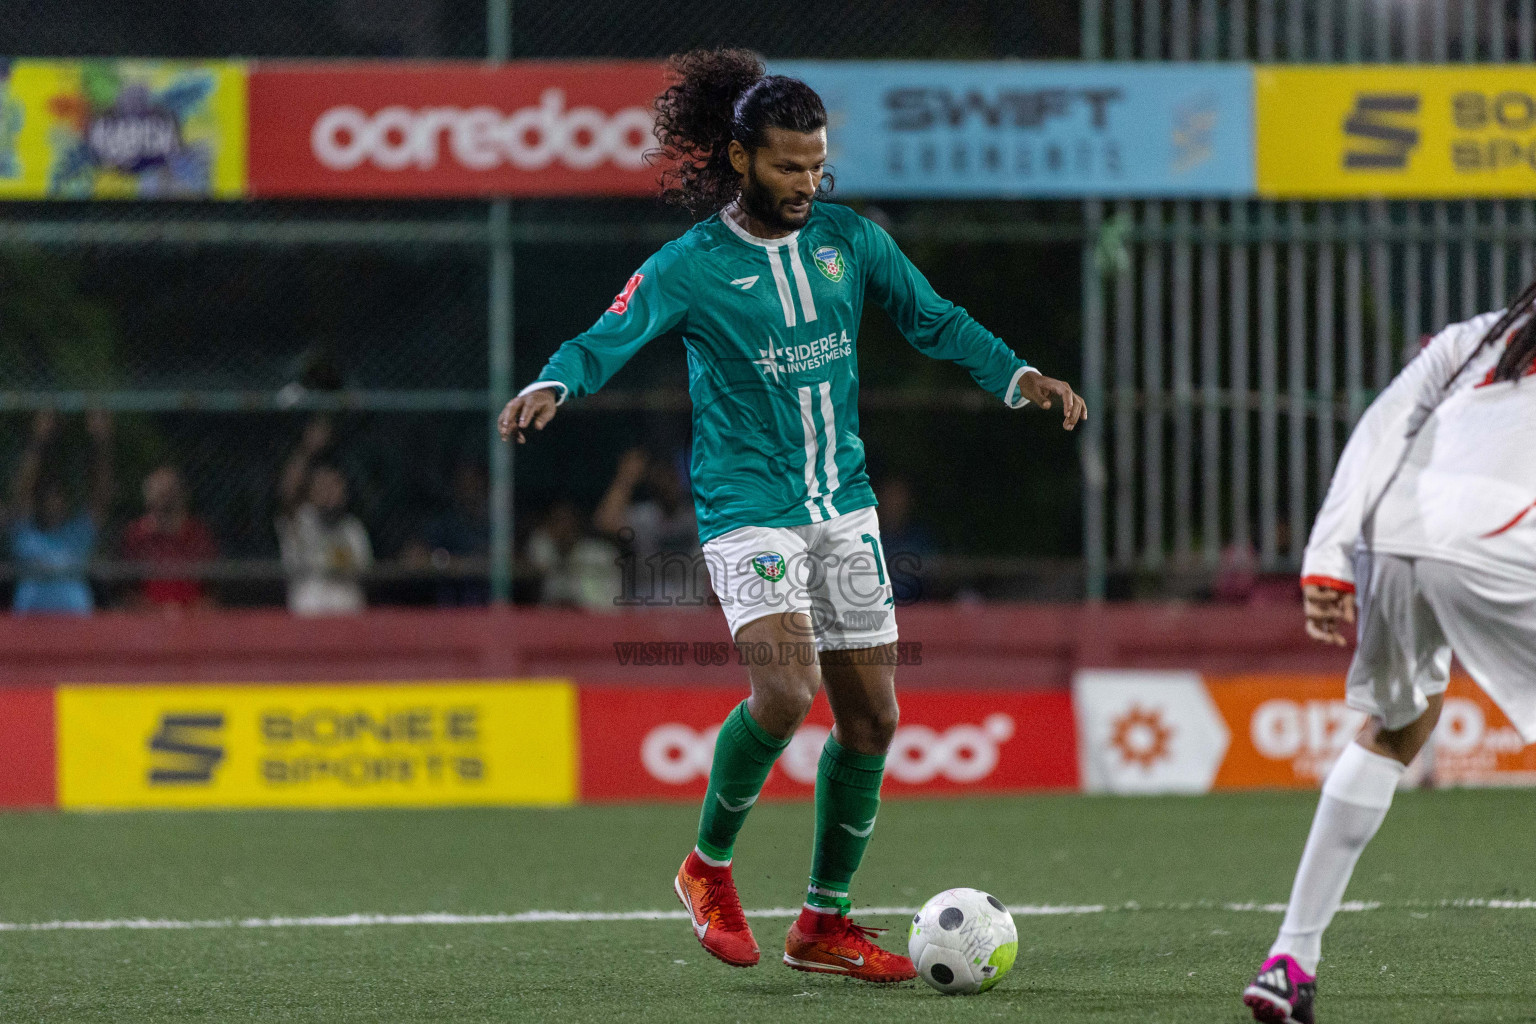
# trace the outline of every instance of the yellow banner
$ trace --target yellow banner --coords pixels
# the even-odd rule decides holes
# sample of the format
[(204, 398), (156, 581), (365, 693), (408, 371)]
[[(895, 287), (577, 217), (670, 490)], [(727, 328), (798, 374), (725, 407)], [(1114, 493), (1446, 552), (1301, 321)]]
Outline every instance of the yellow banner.
[(440, 684), (189, 686), (62, 686), (57, 691), (59, 805), (65, 808), (314, 807), (566, 804), (576, 798), (577, 722), (575, 686), (562, 682)]
[(1293, 198), (1518, 196), (1536, 194), (1536, 75), (1528, 68), (1504, 66), (1430, 66), (1281, 68), (1261, 66), (1255, 69), (1258, 192), (1268, 198)]
[(247, 163), (247, 77), (244, 63), (129, 60), (0, 60), (0, 199), (45, 199), (238, 198), (245, 192)]

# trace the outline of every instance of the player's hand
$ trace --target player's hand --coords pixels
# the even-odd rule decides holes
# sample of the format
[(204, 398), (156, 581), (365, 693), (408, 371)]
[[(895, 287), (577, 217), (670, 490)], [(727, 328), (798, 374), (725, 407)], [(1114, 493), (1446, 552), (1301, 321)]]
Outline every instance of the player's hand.
[(1353, 624), (1356, 620), (1356, 605), (1354, 593), (1315, 584), (1308, 584), (1303, 587), (1306, 632), (1310, 637), (1321, 642), (1338, 646), (1347, 646), (1347, 641), (1341, 630), (1342, 624)]
[(1063, 410), (1064, 430), (1073, 430), (1079, 421), (1087, 418), (1086, 406), (1082, 398), (1076, 394), (1068, 383), (1036, 373), (1026, 373), (1019, 381), (1020, 393), (1027, 399), (1045, 410), (1051, 410), (1057, 402)]
[(507, 442), (515, 435), (518, 443), (526, 443), (525, 429), (529, 427), (540, 430), (556, 415), (556, 401), (553, 388), (542, 388), (513, 399), (506, 406), (498, 418), (498, 429), (502, 439)]

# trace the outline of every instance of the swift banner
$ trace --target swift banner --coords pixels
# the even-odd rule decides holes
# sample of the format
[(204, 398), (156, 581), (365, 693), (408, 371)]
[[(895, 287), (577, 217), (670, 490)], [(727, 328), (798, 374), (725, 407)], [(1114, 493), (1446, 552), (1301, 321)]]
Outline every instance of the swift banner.
[[(1344, 704), (1342, 680), (1332, 677), (1268, 675), (1201, 678), (1199, 673), (1155, 670), (1093, 670), (1079, 673), (1073, 687), (1084, 789), (1091, 792), (1150, 793), (1271, 788), (1315, 789), (1366, 717)], [(1456, 678), (1448, 689), (1440, 723), (1422, 765), (1440, 785), (1536, 785), (1536, 746), (1527, 747), (1495, 704), (1468, 679)]]
[[(1070, 699), (1066, 693), (1025, 693), (982, 691), (916, 692), (901, 696), (901, 722), (887, 758), (884, 795), (998, 792), (1076, 788), (1078, 780)], [(735, 689), (582, 686), (580, 691), (582, 800), (698, 799), (704, 794), (719, 726), (744, 695)], [(819, 757), (832, 723), (829, 706), (821, 697), (774, 767), (763, 793), (769, 798), (807, 798), (813, 793)]]
[(131, 60), (0, 60), (0, 199), (238, 198), (244, 193), (246, 172), (245, 65), (235, 62), (186, 62)]
[(1101, 63), (863, 62), (775, 62), (769, 70), (803, 79), (821, 94), (829, 110), (829, 155), (839, 193), (854, 196), (946, 198), (1061, 196), (1131, 196), (1248, 195), (1254, 190), (1252, 72), (1250, 66), (1196, 64), (1149, 66)]
[(1258, 187), (1265, 197), (1290, 198), (1518, 196), (1536, 194), (1536, 79), (1525, 66), (1428, 66), (1293, 68), (1260, 67), (1255, 70), (1258, 134)]
[(497, 67), (467, 63), (333, 63), (258, 65), (250, 78), (251, 192), (256, 197), (426, 197), (638, 195), (655, 193), (658, 170), (646, 164), (645, 153), (657, 145), (652, 135), (652, 100), (666, 85), (661, 64), (648, 62), (523, 62)]
[(322, 685), (158, 687), (63, 686), (57, 690), (58, 804), (64, 808), (310, 807), (564, 804), (575, 799), (575, 692), (570, 684), (529, 682), (426, 685)]

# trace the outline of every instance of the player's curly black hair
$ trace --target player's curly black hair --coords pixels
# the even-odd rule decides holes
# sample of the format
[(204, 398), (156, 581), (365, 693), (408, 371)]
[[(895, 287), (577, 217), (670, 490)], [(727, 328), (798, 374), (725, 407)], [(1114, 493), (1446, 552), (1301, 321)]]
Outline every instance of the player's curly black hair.
[[(760, 56), (743, 49), (694, 50), (668, 58), (668, 69), (675, 82), (655, 99), (655, 134), (661, 148), (655, 152), (667, 163), (661, 178), (662, 198), (699, 216), (713, 213), (736, 199), (742, 181), (729, 161), (728, 146), (733, 139), (752, 151), (764, 144), (767, 127), (806, 133), (827, 126), (826, 109), (819, 95), (801, 80), (768, 74)], [(823, 176), (821, 192), (831, 191), (832, 176)]]
[(1489, 382), (1517, 381), (1531, 372), (1536, 361), (1536, 281), (1524, 289), (1485, 333), (1479, 343), (1452, 377), (1452, 384), (1466, 370), (1486, 346), (1498, 343), (1508, 331), (1524, 318), (1525, 322), (1514, 332), (1489, 378)]

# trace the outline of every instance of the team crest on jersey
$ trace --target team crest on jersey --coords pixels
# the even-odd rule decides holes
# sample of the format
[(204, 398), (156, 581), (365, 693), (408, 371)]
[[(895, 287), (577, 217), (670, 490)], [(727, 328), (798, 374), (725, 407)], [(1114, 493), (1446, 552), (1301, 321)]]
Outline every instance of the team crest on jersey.
[(812, 254), (816, 266), (826, 278), (835, 283), (840, 282), (845, 274), (845, 264), (841, 253), (837, 248), (830, 246), (822, 246), (815, 249)]
[(753, 568), (760, 577), (769, 582), (777, 582), (784, 578), (786, 567), (785, 558), (777, 552), (764, 552), (752, 557), (751, 562)]

